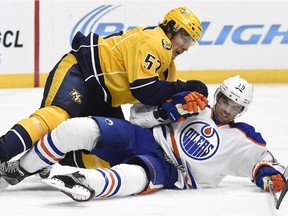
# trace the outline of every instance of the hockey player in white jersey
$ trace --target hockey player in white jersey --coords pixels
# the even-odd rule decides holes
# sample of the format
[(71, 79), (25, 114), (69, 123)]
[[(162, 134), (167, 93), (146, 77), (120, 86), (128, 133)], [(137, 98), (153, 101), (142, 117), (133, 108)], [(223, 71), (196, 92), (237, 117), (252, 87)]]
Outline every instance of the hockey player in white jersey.
[[(170, 101), (162, 105), (168, 116), (173, 121), (170, 125), (160, 117), (164, 110), (144, 106), (140, 104), (134, 105), (131, 110), (131, 123), (123, 120), (101, 117), (74, 118), (66, 121), (47, 135), (19, 160), (14, 163), (14, 170), (1, 168), (1, 174), (9, 183), (13, 182), (13, 177), (18, 182), (27, 176), (55, 163), (63, 158), (67, 152), (82, 149), (89, 151), (110, 164), (112, 168), (101, 168), (94, 170), (84, 170), (68, 175), (57, 175), (45, 181), (46, 183), (58, 189), (77, 201), (87, 201), (94, 197), (101, 197), (124, 196), (141, 193), (149, 193), (163, 188), (174, 189), (184, 189), (214, 187), (218, 185), (224, 177), (228, 175), (248, 177), (259, 187), (265, 191), (269, 191), (268, 181), (273, 183), (275, 191), (281, 191), (286, 181), (283, 175), (283, 168), (266, 148), (266, 143), (260, 134), (250, 125), (240, 122), (236, 123), (234, 119), (246, 112), (253, 99), (253, 86), (237, 75), (224, 81), (216, 91), (214, 95), (215, 100), (212, 108), (208, 107), (202, 111), (192, 113), (190, 103), (178, 106), (176, 101), (187, 93), (179, 93)], [(153, 129), (144, 129), (153, 126)]]

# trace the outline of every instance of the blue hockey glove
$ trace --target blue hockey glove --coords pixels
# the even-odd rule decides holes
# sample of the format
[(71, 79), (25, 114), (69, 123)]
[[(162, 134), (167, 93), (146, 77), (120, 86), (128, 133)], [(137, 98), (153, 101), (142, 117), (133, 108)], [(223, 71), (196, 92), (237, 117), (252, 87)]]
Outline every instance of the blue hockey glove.
[(256, 185), (264, 190), (269, 192), (269, 181), (272, 181), (275, 192), (281, 191), (283, 188), (285, 184), (286, 180), (282, 173), (277, 170), (271, 166), (267, 165), (261, 165), (263, 166), (259, 167), (257, 172), (256, 173), (255, 179)]

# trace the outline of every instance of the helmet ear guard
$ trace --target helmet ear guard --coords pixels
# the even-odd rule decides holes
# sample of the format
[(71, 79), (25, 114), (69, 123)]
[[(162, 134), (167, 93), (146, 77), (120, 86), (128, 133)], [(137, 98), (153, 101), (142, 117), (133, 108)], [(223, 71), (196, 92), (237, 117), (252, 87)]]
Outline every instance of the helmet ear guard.
[(202, 26), (199, 20), (195, 14), (189, 9), (186, 7), (181, 7), (173, 9), (165, 15), (162, 25), (165, 26), (172, 21), (174, 22), (173, 31), (176, 32), (180, 30), (181, 28), (185, 30), (192, 38), (195, 42), (199, 40), (202, 35)]
[(220, 94), (224, 95), (228, 98), (240, 105), (244, 107), (243, 111), (239, 114), (242, 115), (247, 111), (249, 105), (252, 103), (253, 99), (254, 88), (252, 84), (249, 83), (238, 75), (229, 78), (223, 81), (215, 92), (214, 97), (214, 105), (216, 104), (218, 99), (219, 99)]

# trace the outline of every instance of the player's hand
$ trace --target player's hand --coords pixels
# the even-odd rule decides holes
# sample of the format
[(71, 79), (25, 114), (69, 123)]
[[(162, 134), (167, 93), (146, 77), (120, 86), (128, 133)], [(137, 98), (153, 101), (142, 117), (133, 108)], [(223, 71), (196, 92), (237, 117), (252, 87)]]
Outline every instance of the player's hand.
[(275, 191), (276, 192), (277, 192), (281, 191), (284, 187), (285, 183), (285, 178), (284, 180), (281, 174), (275, 174), (277, 175), (273, 175), (270, 177), (271, 176), (266, 176), (263, 178), (264, 186), (263, 190), (267, 191), (268, 192), (270, 191), (269, 186), (270, 181), (272, 181), (273, 187)]
[(201, 81), (197, 80), (188, 80), (185, 82), (178, 80), (177, 81), (175, 84), (175, 88), (176, 92), (188, 91), (193, 92), (198, 92), (205, 96), (206, 97), (208, 97), (208, 89), (206, 85), (206, 84)]
[(206, 105), (208, 104), (208, 101), (206, 97), (199, 93), (195, 92), (184, 91), (176, 94), (169, 100), (168, 100), (162, 104), (162, 107), (167, 113), (168, 118), (173, 122), (180, 122), (187, 118), (188, 117), (193, 115), (197, 115), (199, 111), (204, 110)]
[(189, 112), (198, 112), (199, 110), (203, 111), (208, 103), (208, 99), (204, 96), (201, 94), (197, 92), (192, 92), (188, 94), (184, 97), (186, 103), (182, 105), (183, 110), (187, 110)]
[(275, 192), (278, 192), (282, 190), (285, 184), (286, 180), (282, 173), (270, 166), (263, 166), (259, 168), (257, 173), (256, 176), (256, 185), (263, 189), (264, 190), (269, 192), (269, 181), (272, 181)]

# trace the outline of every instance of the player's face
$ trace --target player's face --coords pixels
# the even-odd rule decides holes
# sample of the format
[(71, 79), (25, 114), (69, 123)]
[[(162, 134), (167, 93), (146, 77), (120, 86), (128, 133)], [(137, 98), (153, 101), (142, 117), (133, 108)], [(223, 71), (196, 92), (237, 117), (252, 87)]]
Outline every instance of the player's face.
[(174, 59), (179, 55), (183, 53), (183, 52), (188, 50), (195, 42), (191, 36), (183, 29), (180, 29), (173, 37), (171, 40), (172, 44), (173, 58)]
[(230, 99), (223, 95), (219, 98), (218, 98), (217, 102), (214, 108), (216, 120), (217, 119), (220, 123), (225, 124), (226, 124), (234, 120), (237, 115), (243, 110), (243, 106), (242, 106)]

